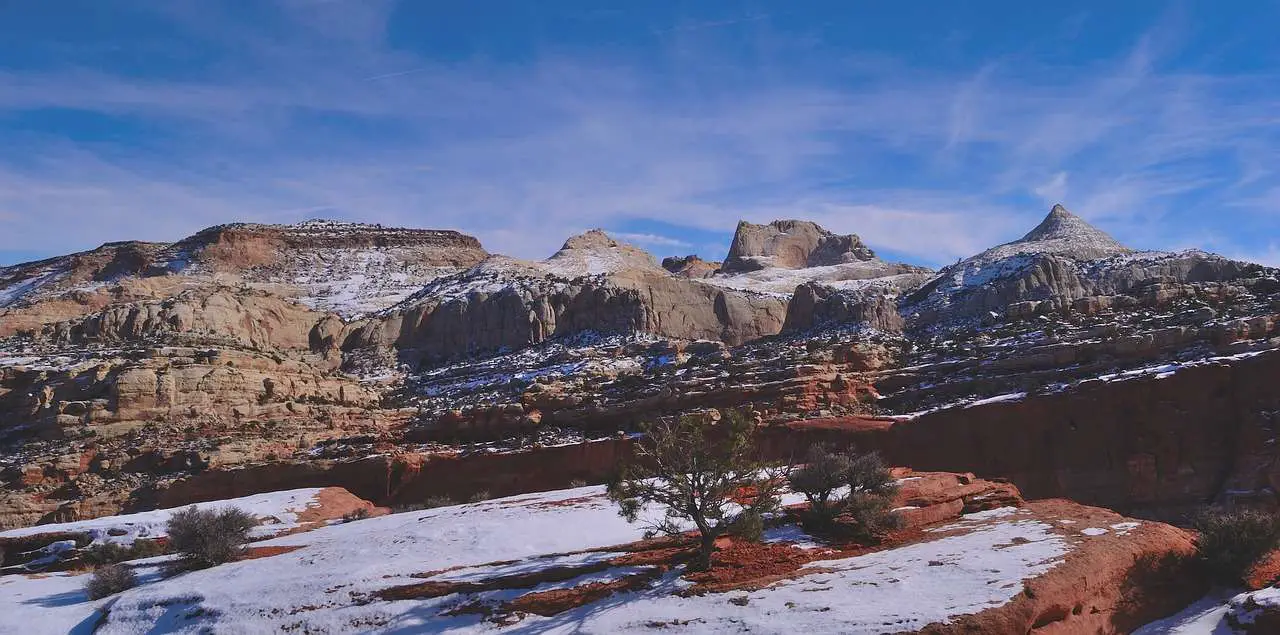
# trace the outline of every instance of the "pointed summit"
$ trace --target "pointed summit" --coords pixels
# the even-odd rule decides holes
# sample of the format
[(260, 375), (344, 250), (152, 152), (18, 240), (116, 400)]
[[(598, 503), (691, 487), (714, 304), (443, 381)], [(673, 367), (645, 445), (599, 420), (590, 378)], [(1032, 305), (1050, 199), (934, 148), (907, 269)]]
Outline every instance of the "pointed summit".
[(1068, 210), (1060, 204), (1055, 204), (1041, 223), (1023, 237), (1010, 245), (1023, 245), (1034, 244), (1042, 249), (1037, 250), (1064, 254), (1080, 259), (1094, 259), (1130, 251), (1109, 235)]
[(542, 263), (544, 267), (560, 275), (571, 277), (615, 273), (626, 270), (661, 270), (656, 260), (652, 255), (636, 246), (616, 240), (600, 229), (594, 229), (567, 239), (562, 248)]

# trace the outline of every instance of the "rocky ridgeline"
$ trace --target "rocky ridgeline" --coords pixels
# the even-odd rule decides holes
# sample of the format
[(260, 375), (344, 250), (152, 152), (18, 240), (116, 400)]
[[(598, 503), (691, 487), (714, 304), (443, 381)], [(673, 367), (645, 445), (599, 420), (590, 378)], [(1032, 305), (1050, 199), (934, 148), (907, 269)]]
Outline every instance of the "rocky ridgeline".
[[(744, 406), (779, 439), (834, 433), (885, 447), (900, 462), (1017, 478), (1027, 491), (1100, 501), (1105, 491), (1148, 491), (1116, 482), (1164, 483), (1166, 458), (1148, 436), (1112, 438), (1107, 425), (1144, 430), (1170, 415), (1158, 409), (1124, 415), (1169, 376), (1245, 367), (1274, 372), (1253, 358), (1279, 346), (1280, 284), (1275, 270), (1199, 252), (1132, 252), (1059, 206), (1023, 238), (938, 271), (881, 261), (856, 235), (839, 236), (808, 222), (742, 223), (723, 265), (691, 257), (664, 262), (596, 230), (571, 238), (548, 260), (525, 261), (489, 254), (470, 236), (316, 221), (292, 226), (218, 226), (172, 245), (121, 242), (77, 255), (0, 269), (0, 442), (6, 443), (0, 523), (26, 523), (50, 516), (91, 515), (159, 500), (171, 503), (333, 482), (379, 502), (433, 491), (424, 482), (447, 472), (429, 457), (454, 455), (452, 493), (465, 495), (491, 469), (494, 489), (515, 488), (523, 472), (541, 470), (550, 488), (580, 477), (604, 478), (639, 422), (661, 415)], [(1025, 451), (1030, 457), (1054, 456), (1054, 475), (992, 456), (988, 447), (1021, 449), (1018, 428), (986, 423), (1103, 393), (1118, 406), (1086, 438), (1066, 444), (1117, 443), (1136, 448), (1098, 470), (1084, 452)], [(1198, 426), (1223, 426), (1259, 437), (1267, 401), (1234, 379), (1221, 389), (1248, 411), (1223, 414), (1221, 399), (1179, 405), (1180, 439), (1200, 439)], [(1200, 477), (1105, 503), (1138, 505), (1151, 513), (1217, 495), (1223, 486), (1197, 468)], [(935, 429), (940, 420), (957, 439), (989, 438), (985, 445), (940, 458), (913, 430)], [(1243, 452), (1233, 446), (1178, 461), (1234, 474)], [(456, 452), (478, 442), (493, 456), (472, 470)], [(1081, 424), (1053, 416), (1038, 435)], [(553, 446), (569, 442), (584, 448), (562, 457)], [(779, 457), (799, 447), (777, 440)], [(543, 461), (570, 463), (552, 472)]]

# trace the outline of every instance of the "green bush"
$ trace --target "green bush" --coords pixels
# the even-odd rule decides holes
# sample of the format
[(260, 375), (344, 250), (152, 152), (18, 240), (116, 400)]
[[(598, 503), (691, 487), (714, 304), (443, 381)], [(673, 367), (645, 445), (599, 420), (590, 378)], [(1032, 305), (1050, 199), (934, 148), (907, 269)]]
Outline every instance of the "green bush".
[(759, 542), (763, 539), (765, 527), (763, 514), (748, 509), (747, 511), (737, 516), (730, 525), (729, 532), (745, 540), (752, 542)]
[[(758, 536), (762, 529), (762, 516), (779, 508), (780, 479), (762, 461), (756, 447), (754, 422), (741, 411), (727, 410), (719, 413), (721, 419), (696, 415), (686, 415), (643, 425), (646, 439), (636, 447), (636, 462), (624, 465), (608, 488), (608, 496), (619, 508), (619, 513), (630, 522), (647, 522), (646, 535), (683, 536), (692, 525), (699, 533), (698, 553), (690, 569), (703, 570), (709, 568), (716, 538), (739, 527)], [(649, 505), (663, 509), (661, 520), (641, 519), (641, 512)], [(744, 492), (752, 492), (750, 502), (740, 500)]]

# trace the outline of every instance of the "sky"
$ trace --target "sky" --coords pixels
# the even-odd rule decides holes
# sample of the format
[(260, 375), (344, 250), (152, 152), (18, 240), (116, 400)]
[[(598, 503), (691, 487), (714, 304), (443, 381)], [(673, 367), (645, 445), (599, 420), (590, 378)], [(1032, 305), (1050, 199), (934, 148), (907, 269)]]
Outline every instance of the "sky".
[(478, 236), (490, 251), (526, 258), (548, 257), (568, 236), (596, 226), (661, 256), (693, 253), (721, 259), (738, 220), (809, 219), (839, 233), (857, 233), (884, 257), (938, 267), (1023, 235), (1058, 201), (1133, 248), (1199, 248), (1280, 266), (1280, 4), (1273, 2), (869, 2), (813, 0), (802, 2), (511, 0), (113, 0), (0, 0), (0, 265), (85, 249), (116, 240), (174, 241), (207, 226), (234, 221), (285, 223), (322, 218), (459, 230)]

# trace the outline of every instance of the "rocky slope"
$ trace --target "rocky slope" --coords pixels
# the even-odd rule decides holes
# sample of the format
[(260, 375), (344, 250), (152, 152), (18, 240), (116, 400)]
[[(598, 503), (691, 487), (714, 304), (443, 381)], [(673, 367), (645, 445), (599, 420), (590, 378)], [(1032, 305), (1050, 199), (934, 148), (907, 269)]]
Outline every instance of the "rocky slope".
[(335, 312), (349, 317), (390, 306), (435, 278), (474, 265), (488, 255), (474, 238), (450, 231), (385, 228), (381, 226), (313, 220), (294, 226), (239, 224), (212, 227), (173, 244), (137, 243), (110, 243), (92, 251), (0, 269), (0, 336), (82, 315), (122, 301), (161, 300), (180, 289), (215, 284), (252, 287), (295, 299), (312, 308)]

